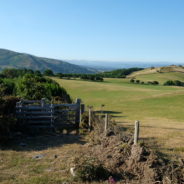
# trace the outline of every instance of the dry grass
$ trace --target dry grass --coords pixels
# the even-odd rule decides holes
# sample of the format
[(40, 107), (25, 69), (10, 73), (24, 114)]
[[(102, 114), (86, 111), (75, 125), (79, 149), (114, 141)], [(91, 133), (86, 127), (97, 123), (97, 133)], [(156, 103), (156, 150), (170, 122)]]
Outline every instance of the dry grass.
[(184, 73), (184, 68), (180, 66), (172, 65), (170, 66), (163, 67), (147, 68), (143, 70), (134, 72), (127, 77), (129, 78), (136, 77), (136, 78), (140, 75), (153, 74), (157, 74), (161, 72), (162, 73), (166, 73), (171, 72), (169, 73), (173, 72)]
[[(73, 180), (70, 176), (69, 171), (71, 160), (75, 154), (76, 151), (81, 150), (81, 145), (83, 144), (83, 140), (77, 136), (73, 135), (65, 135), (63, 136), (52, 136), (42, 137), (22, 138), (10, 143), (4, 147), (0, 152), (0, 183), (3, 184), (47, 184), (60, 184), (67, 181), (69, 182)], [(40, 155), (41, 153), (44, 157), (40, 159), (32, 158), (36, 155)], [(21, 142), (25, 142), (27, 145), (26, 147), (22, 147), (18, 144)]]

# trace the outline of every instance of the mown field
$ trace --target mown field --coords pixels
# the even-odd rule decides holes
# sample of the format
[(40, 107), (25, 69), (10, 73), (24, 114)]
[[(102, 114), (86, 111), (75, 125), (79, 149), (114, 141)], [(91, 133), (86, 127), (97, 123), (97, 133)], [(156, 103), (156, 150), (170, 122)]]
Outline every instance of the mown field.
[(105, 79), (104, 82), (95, 82), (76, 80), (68, 80), (55, 78), (56, 81), (62, 85), (66, 89), (73, 99), (80, 97), (86, 105), (92, 105), (96, 110), (100, 110), (102, 104), (106, 105), (102, 108), (107, 111), (111, 111), (116, 121), (126, 127), (133, 126), (135, 120), (141, 120), (141, 138), (145, 141), (147, 141), (154, 146), (156, 146), (161, 151), (165, 153), (171, 154), (184, 155), (184, 146), (183, 142), (184, 138), (184, 105), (183, 101), (184, 97), (184, 87), (157, 86), (151, 85), (131, 84), (128, 79)]

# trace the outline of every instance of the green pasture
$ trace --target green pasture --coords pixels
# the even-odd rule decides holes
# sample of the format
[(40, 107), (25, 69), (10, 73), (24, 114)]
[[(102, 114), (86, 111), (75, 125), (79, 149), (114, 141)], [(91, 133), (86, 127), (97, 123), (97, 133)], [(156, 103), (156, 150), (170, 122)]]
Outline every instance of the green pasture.
[(130, 84), (127, 79), (107, 79), (103, 82), (95, 82), (75, 80), (54, 79), (59, 83), (67, 90), (72, 97), (74, 99), (78, 97), (82, 99), (85, 104), (89, 105), (93, 105), (96, 109), (100, 109), (102, 104), (106, 105), (103, 109), (115, 112), (116, 116), (119, 116), (118, 120), (132, 120), (150, 118), (157, 118), (161, 117), (162, 118), (173, 119), (181, 122), (184, 118), (184, 105), (183, 101), (184, 97), (184, 87), (179, 87), (157, 86), (152, 85)]
[(162, 84), (167, 81), (170, 80), (177, 80), (184, 81), (184, 73), (178, 72), (169, 72), (165, 73), (157, 73), (143, 74), (137, 75), (135, 78), (142, 81), (146, 82), (149, 81), (159, 81), (160, 83), (161, 84)]
[(183, 147), (184, 133), (184, 87), (165, 86), (159, 85), (157, 86), (153, 85), (149, 85), (135, 84), (129, 83), (129, 79), (105, 79), (104, 82), (95, 82), (76, 80), (67, 80), (55, 78), (56, 81), (66, 89), (73, 99), (77, 98), (81, 98), (86, 105), (92, 105), (97, 110), (101, 110), (102, 103), (105, 105), (102, 110), (109, 111), (116, 121), (127, 127), (133, 127), (135, 120), (141, 120), (141, 138), (146, 141), (153, 145), (153, 147), (158, 146), (160, 151), (163, 151), (164, 153), (173, 155), (178, 154), (184, 156), (184, 145)]

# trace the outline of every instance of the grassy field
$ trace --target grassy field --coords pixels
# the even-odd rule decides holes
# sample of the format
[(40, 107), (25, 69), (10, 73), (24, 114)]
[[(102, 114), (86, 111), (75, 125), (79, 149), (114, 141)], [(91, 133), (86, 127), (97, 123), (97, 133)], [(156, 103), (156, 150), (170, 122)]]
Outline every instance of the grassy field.
[[(162, 152), (171, 155), (184, 156), (184, 147), (183, 143), (184, 137), (184, 105), (183, 101), (184, 97), (184, 87), (153, 86), (149, 85), (132, 84), (126, 79), (107, 79), (103, 82), (93, 82), (77, 80), (68, 80), (53, 78), (58, 82), (69, 92), (73, 99), (77, 98), (81, 98), (86, 105), (93, 105), (96, 110), (101, 110), (101, 105), (104, 104), (103, 110), (109, 111), (114, 117), (114, 119), (124, 127), (133, 127), (135, 120), (141, 120), (141, 139), (150, 144), (154, 148), (158, 149)], [(82, 137), (74, 135), (63, 135), (59, 136), (49, 135), (48, 136), (28, 137), (21, 137), (12, 141), (4, 147), (0, 147), (0, 183), (3, 184), (59, 184), (67, 182), (72, 183), (73, 179), (69, 172), (74, 154), (85, 147), (81, 146), (87, 141)], [(34, 157), (41, 154), (42, 158), (36, 158)], [(26, 146), (21, 146), (21, 143), (26, 143)]]
[(159, 81), (160, 83), (161, 84), (162, 84), (168, 80), (177, 80), (184, 81), (184, 73), (176, 72), (167, 72), (165, 73), (157, 73), (145, 74), (141, 74), (134, 77), (137, 79), (145, 82), (150, 81)]
[(184, 88), (182, 87), (155, 86), (151, 85), (130, 84), (128, 79), (107, 79), (103, 82), (95, 82), (76, 80), (67, 80), (55, 78), (55, 80), (63, 86), (69, 93), (73, 99), (80, 97), (86, 105), (93, 105), (96, 110), (100, 110), (103, 103), (105, 105), (104, 110), (113, 111), (113, 115), (117, 122), (121, 123), (124, 126), (133, 126), (135, 120), (141, 120), (141, 138), (147, 141), (152, 142), (154, 146), (157, 145), (157, 147), (165, 153), (171, 154), (184, 155), (184, 147), (183, 143), (184, 137), (184, 105), (183, 101), (184, 97)]
[[(69, 172), (69, 167), (70, 169), (72, 159), (75, 155), (75, 152), (82, 149), (81, 145), (85, 142), (79, 136), (73, 135), (69, 135), (55, 136), (47, 135), (49, 136), (27, 137), (22, 137), (11, 142), (1, 149), (0, 150), (0, 183), (3, 184), (57, 184), (68, 183), (72, 182), (72, 178)], [(19, 144), (23, 141), (27, 145), (23, 147)], [(34, 158), (41, 155), (41, 158)]]

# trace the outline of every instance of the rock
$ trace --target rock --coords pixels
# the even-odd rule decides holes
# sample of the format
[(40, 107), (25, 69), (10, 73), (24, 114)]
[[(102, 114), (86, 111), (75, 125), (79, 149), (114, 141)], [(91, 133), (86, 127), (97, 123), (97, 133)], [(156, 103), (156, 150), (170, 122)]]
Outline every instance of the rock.
[(70, 172), (73, 177), (76, 176), (75, 169), (75, 167), (71, 167), (70, 170)]
[(45, 156), (41, 154), (40, 154), (32, 157), (34, 158), (32, 159), (41, 159)]

